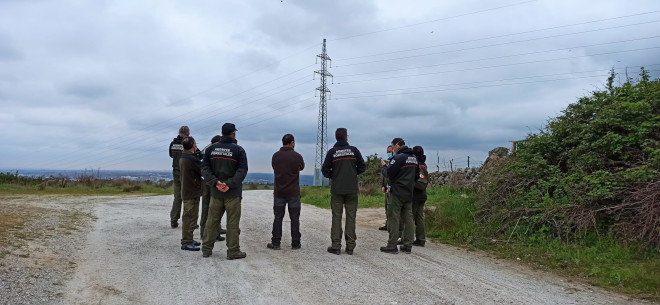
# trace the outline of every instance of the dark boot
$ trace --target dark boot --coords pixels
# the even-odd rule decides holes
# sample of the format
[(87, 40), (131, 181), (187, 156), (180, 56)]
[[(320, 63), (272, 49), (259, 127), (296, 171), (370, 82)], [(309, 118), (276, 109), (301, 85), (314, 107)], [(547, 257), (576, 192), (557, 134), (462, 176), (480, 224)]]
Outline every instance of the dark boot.
[(384, 247), (380, 247), (380, 251), (382, 252), (394, 254), (398, 253), (398, 249), (397, 246), (388, 246)]

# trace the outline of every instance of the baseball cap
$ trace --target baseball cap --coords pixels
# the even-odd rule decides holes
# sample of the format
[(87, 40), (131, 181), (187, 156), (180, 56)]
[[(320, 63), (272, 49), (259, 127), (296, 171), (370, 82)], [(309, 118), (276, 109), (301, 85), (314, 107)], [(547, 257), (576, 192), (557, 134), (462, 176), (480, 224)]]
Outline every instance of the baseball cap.
[(222, 134), (224, 135), (228, 135), (238, 130), (236, 128), (235, 125), (232, 123), (224, 123), (222, 127)]

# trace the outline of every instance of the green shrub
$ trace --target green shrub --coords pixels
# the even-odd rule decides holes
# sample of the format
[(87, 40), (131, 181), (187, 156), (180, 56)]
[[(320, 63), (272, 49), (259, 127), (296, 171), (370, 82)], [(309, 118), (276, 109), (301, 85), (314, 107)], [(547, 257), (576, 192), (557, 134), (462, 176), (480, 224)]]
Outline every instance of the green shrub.
[[(593, 92), (591, 96), (584, 97), (567, 107), (560, 116), (551, 120), (538, 134), (530, 134), (510, 157), (486, 171), (480, 177), (479, 207), (482, 218), (487, 222), (500, 224), (499, 231), (503, 233), (516, 225), (528, 232), (534, 232), (534, 238), (550, 237), (568, 240), (594, 232), (599, 237), (612, 236), (623, 243), (640, 242), (648, 246), (660, 246), (660, 232), (656, 225), (660, 220), (660, 106), (660, 80), (650, 81), (647, 72), (642, 69), (640, 81), (634, 84), (631, 80), (618, 87), (613, 86), (614, 73), (608, 79), (607, 90)], [(521, 234), (519, 238), (530, 238)]]

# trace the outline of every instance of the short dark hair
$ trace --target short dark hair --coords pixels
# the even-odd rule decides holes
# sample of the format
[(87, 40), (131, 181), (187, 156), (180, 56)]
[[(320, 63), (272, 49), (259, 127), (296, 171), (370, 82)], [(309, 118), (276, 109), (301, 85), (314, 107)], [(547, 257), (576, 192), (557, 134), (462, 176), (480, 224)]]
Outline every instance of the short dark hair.
[(294, 136), (291, 134), (285, 134), (282, 138), (282, 144), (284, 145), (288, 145), (294, 142)]
[(347, 129), (345, 128), (337, 128), (335, 132), (335, 137), (337, 141), (345, 141), (347, 138)]
[(424, 149), (420, 146), (414, 146), (413, 149), (413, 154), (416, 156), (420, 156), (424, 155)]
[(182, 143), (185, 150), (187, 150), (191, 149), (194, 145), (196, 143), (194, 138), (192, 137), (185, 137), (184, 139), (183, 137)]
[(219, 135), (215, 135), (211, 140), (212, 145), (213, 144), (216, 143), (220, 141), (222, 137)]
[(402, 145), (400, 146), (406, 145), (404, 140), (401, 138), (397, 137), (392, 140), (392, 144), (393, 146), (396, 145)]

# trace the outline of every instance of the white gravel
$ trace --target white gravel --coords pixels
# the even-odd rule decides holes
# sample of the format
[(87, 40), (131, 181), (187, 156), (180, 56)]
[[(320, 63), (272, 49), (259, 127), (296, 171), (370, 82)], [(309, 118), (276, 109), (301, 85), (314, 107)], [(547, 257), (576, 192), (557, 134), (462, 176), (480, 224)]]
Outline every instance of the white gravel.
[(357, 220), (359, 224), (357, 245), (354, 256), (329, 254), (330, 211), (304, 205), (301, 216), (302, 250), (290, 250), (289, 222), (285, 218), (281, 251), (267, 249), (272, 223), (272, 191), (245, 191), (242, 207), (241, 231), (241, 249), (249, 256), (240, 260), (226, 261), (224, 242), (217, 243), (211, 258), (202, 258), (201, 252), (180, 251), (181, 230), (168, 227), (171, 196), (116, 198), (95, 204), (95, 214), (98, 218), (76, 258), (77, 268), (72, 278), (63, 289), (62, 304), (365, 304), (629, 304), (646, 303), (584, 285), (564, 281), (558, 277), (507, 261), (489, 258), (482, 254), (430, 242), (423, 248), (415, 247), (410, 255), (401, 253), (394, 255), (379, 252), (379, 247), (385, 245), (387, 232), (375, 230), (382, 222), (361, 222), (360, 217), (376, 213), (376, 209), (360, 210)]

